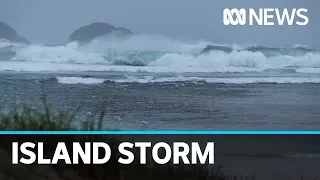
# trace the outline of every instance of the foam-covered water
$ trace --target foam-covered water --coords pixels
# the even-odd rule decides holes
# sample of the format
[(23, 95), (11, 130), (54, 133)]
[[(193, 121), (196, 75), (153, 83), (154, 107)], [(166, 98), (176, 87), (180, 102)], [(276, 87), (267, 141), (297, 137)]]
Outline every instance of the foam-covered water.
[(105, 81), (104, 79), (94, 78), (89, 78), (73, 77), (57, 77), (58, 82), (62, 84), (100, 84), (104, 82)]
[(242, 84), (263, 83), (276, 83), (280, 84), (285, 83), (320, 83), (320, 78), (309, 78), (297, 77), (293, 78), (283, 77), (285, 78), (279, 77), (252, 77), (230, 78), (212, 78), (190, 77), (164, 77), (156, 78), (152, 76), (142, 77), (134, 77), (130, 76), (122, 79), (110, 80), (119, 83), (134, 83), (132, 82), (141, 83), (154, 83), (175, 82), (182, 82), (203, 83), (215, 83), (236, 84)]
[[(268, 47), (257, 45), (248, 46), (232, 45), (218, 45), (213, 43), (202, 41), (185, 42), (171, 39), (166, 37), (145, 35), (139, 35), (124, 39), (120, 39), (108, 38), (95, 40), (88, 44), (84, 45), (80, 45), (74, 42), (63, 45), (50, 46), (38, 44), (22, 45), (0, 40), (0, 71), (37, 72), (83, 72), (87, 71), (106, 72), (116, 71), (121, 72), (138, 72), (161, 73), (215, 73), (224, 72), (235, 73), (256, 72), (255, 77), (259, 77), (264, 72), (307, 73), (320, 74), (320, 51), (301, 45), (294, 45), (291, 47)], [(319, 79), (299, 79), (293, 80), (289, 78), (278, 80), (271, 80), (267, 79), (263, 80), (259, 79), (245, 80), (245, 82), (291, 82), (295, 83), (302, 82), (308, 82), (317, 83)]]
[(145, 76), (141, 77), (135, 76), (125, 76), (124, 78), (110, 79), (93, 78), (87, 77), (89, 78), (79, 77), (56, 77), (58, 83), (65, 84), (100, 84), (109, 81), (109, 82), (124, 83), (173, 83), (178, 82), (201, 83), (213, 83), (236, 84), (242, 84), (263, 83), (272, 83), (281, 84), (285, 83), (289, 84), (296, 83), (320, 83), (320, 78), (293, 77), (255, 77), (223, 78), (217, 78), (195, 77), (185, 77), (181, 76), (173, 77), (163, 77)]

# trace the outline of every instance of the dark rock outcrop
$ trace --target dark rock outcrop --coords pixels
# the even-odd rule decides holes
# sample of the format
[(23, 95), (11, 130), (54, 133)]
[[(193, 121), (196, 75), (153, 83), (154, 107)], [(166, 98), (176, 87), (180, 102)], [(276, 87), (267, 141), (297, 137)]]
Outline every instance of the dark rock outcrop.
[(23, 43), (29, 43), (26, 39), (18, 35), (18, 33), (10, 26), (2, 22), (0, 22), (0, 39), (4, 39), (12, 42)]
[(121, 27), (117, 28), (109, 24), (105, 23), (92, 23), (92, 24), (82, 27), (73, 32), (70, 36), (69, 39), (70, 42), (75, 41), (79, 42), (80, 43), (87, 43), (98, 37), (105, 36), (109, 34), (114, 33), (117, 35), (122, 36), (132, 35), (133, 34), (131, 31)]

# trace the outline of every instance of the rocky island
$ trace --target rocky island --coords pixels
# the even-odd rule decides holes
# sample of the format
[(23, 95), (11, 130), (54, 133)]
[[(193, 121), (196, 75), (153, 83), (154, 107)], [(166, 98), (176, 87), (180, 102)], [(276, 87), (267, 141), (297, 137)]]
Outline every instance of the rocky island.
[(23, 37), (19, 36), (17, 32), (10, 26), (3, 22), (0, 22), (0, 39), (4, 39), (12, 42), (21, 43), (29, 43), (28, 40), (27, 40)]
[(91, 41), (96, 38), (105, 36), (110, 34), (111, 33), (116, 33), (116, 35), (123, 37), (121, 36), (126, 36), (134, 34), (129, 30), (125, 28), (121, 27), (116, 27), (112, 25), (105, 23), (92, 23), (92, 24), (85, 26), (82, 27), (76, 30), (70, 35), (69, 40), (71, 42), (76, 41), (80, 43), (88, 43)]

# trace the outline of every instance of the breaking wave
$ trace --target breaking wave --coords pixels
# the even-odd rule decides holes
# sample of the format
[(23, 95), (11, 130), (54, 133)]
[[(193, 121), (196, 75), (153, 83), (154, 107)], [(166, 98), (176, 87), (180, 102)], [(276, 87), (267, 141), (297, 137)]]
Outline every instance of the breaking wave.
[(257, 83), (288, 84), (295, 83), (293, 84), (310, 83), (320, 83), (320, 78), (312, 77), (307, 78), (305, 77), (291, 77), (293, 78), (287, 77), (242, 77), (236, 78), (238, 77), (226, 78), (218, 78), (196, 77), (185, 77), (181, 76), (171, 77), (165, 77), (145, 76), (141, 77), (135, 76), (126, 76), (122, 78), (108, 79), (95, 78), (85, 77), (56, 77), (58, 83), (63, 84), (101, 84), (105, 82), (124, 83), (139, 83), (143, 84), (154, 83), (174, 83), (183, 82), (199, 84), (200, 83), (204, 83), (227, 84), (250, 84)]
[(284, 84), (297, 83), (320, 83), (320, 78), (307, 78), (299, 77), (301, 78), (293, 77), (295, 78), (285, 77), (256, 77), (226, 78), (217, 78), (195, 77), (185, 77), (181, 76), (175, 77), (156, 77), (150, 76), (140, 77), (132, 76), (128, 76), (122, 79), (108, 80), (118, 83), (160, 83), (181, 82), (202, 83), (210, 83), (231, 84), (243, 84), (264, 83), (272, 83), (281, 84), (286, 83)]
[(92, 78), (73, 77), (57, 77), (57, 79), (58, 83), (65, 84), (94, 84), (92, 85), (96, 84), (100, 84), (104, 82), (105, 81), (104, 79)]
[(5, 41), (0, 40), (0, 71), (59, 71), (63, 70), (68, 71), (131, 71), (162, 72), (257, 72), (279, 70), (303, 73), (309, 72), (318, 73), (320, 68), (320, 55), (318, 50), (308, 47), (300, 45), (285, 48), (277, 47), (268, 47), (259, 45), (255, 45), (244, 47), (237, 45), (219, 45), (208, 42), (201, 41), (197, 42), (186, 42), (175, 40), (161, 36), (155, 36), (139, 35), (124, 39), (98, 39), (86, 45), (80, 45), (74, 42), (63, 45), (50, 46), (38, 44), (24, 45), (15, 44)]

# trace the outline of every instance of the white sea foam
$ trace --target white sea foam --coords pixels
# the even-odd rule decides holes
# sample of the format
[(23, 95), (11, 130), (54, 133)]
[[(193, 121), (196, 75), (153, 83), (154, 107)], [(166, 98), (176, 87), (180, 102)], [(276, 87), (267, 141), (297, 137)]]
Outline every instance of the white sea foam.
[(9, 46), (22, 46), (22, 44), (14, 43), (4, 39), (0, 39), (0, 48), (3, 48)]
[(265, 83), (269, 83), (284, 84), (282, 83), (290, 84), (295, 83), (293, 84), (310, 83), (320, 83), (320, 78), (314, 77), (226, 77), (220, 78), (198, 77), (186, 77), (182, 76), (170, 77), (165, 77), (143, 76), (126, 76), (123, 78), (108, 79), (87, 77), (89, 78), (77, 77), (63, 77), (59, 76), (55, 78), (58, 80), (58, 83), (65, 84), (99, 84), (103, 83), (107, 81), (118, 83), (140, 83), (144, 84), (149, 83), (173, 83), (182, 82), (197, 83), (195, 84), (202, 83), (211, 83), (216, 84), (214, 83), (235, 84), (242, 84)]
[(35, 45), (31, 45), (19, 50), (14, 58), (12, 58), (12, 61), (18, 61), (37, 62), (50, 63), (73, 64), (105, 64), (109, 62), (105, 61), (101, 55), (90, 52), (84, 51), (82, 51), (77, 43), (70, 43), (65, 46), (58, 46), (50, 47), (52, 46)]
[(320, 68), (300, 68), (302, 69), (297, 69), (296, 72), (301, 73), (313, 73), (320, 74)]
[(209, 67), (174, 67), (152, 66), (121, 66), (109, 65), (111, 66), (96, 64), (64, 64), (58, 63), (36, 62), (20, 62), (4, 61), (0, 61), (0, 71), (5, 71), (28, 72), (86, 72), (102, 72), (106, 71), (127, 72), (142, 72), (165, 73), (172, 73), (195, 72), (205, 72), (203, 73), (210, 72), (257, 72), (262, 71), (254, 68), (240, 67), (219, 67), (215, 68)]
[(142, 34), (133, 36), (123, 39), (116, 39), (113, 37), (108, 37), (97, 39), (86, 45), (82, 48), (91, 52), (104, 53), (106, 49), (130, 50), (141, 51), (153, 51), (174, 52), (195, 53), (199, 52), (207, 46), (211, 42), (203, 41), (189, 41), (174, 39), (163, 35), (159, 35), (153, 34), (152, 35), (146, 34)]
[[(205, 41), (181, 41), (162, 36), (141, 35), (137, 35), (132, 37), (124, 39), (113, 39), (111, 38), (95, 40), (91, 43), (81, 46), (74, 42), (66, 45), (54, 46), (38, 45), (34, 44), (26, 46), (21, 46), (12, 53), (5, 54), (7, 49), (2, 49), (2, 53), (4, 53), (6, 58), (13, 54), (13, 58), (0, 62), (0, 71), (30, 71), (35, 72), (48, 71), (52, 72), (69, 71), (97, 71), (152, 72), (175, 72), (179, 73), (186, 72), (261, 72), (271, 69), (281, 69), (290, 66), (296, 68), (298, 73), (317, 72), (313, 68), (320, 68), (320, 57), (319, 53), (313, 52), (308, 52), (301, 55), (282, 55), (280, 49), (278, 54), (269, 57), (262, 52), (263, 47), (256, 47), (257, 51), (239, 51), (237, 50), (245, 48), (239, 45), (226, 46), (228, 45), (216, 45), (234, 49), (229, 53), (222, 51), (212, 51), (208, 53), (199, 54), (208, 44), (215, 45)], [(0, 47), (10, 45), (16, 46), (5, 41), (0, 41)], [(309, 68), (308, 70), (302, 68)]]
[(57, 79), (59, 83), (64, 84), (100, 84), (104, 82), (105, 81), (104, 79), (94, 78), (90, 78), (74, 77), (56, 77), (56, 79)]
[(320, 83), (320, 78), (311, 77), (307, 78), (299, 77), (242, 77), (236, 78), (232, 77), (224, 78), (216, 78), (194, 77), (185, 77), (181, 76), (175, 77), (158, 77), (158, 78), (151, 76), (138, 77), (136, 76), (127, 76), (126, 78), (120, 79), (109, 79), (109, 81), (112, 81), (118, 83), (158, 83), (179, 82), (192, 82), (196, 83), (200, 82), (211, 83), (216, 83), (237, 84), (242, 84), (263, 83), (276, 83), (280, 84), (285, 83)]

